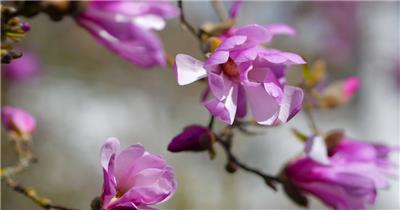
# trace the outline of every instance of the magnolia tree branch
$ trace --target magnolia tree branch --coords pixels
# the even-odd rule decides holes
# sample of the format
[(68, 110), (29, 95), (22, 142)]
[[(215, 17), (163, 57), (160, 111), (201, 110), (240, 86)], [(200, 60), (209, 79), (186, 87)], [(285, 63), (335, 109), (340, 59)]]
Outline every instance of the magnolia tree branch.
[(17, 165), (1, 168), (0, 173), (1, 178), (3, 179), (8, 186), (16, 192), (21, 194), (33, 201), (36, 204), (44, 209), (55, 210), (75, 210), (73, 209), (56, 205), (52, 205), (50, 200), (46, 198), (38, 196), (35, 190), (30, 188), (27, 188), (17, 183), (12, 177), (14, 175), (21, 172), (28, 167), (33, 163), (37, 161), (32, 152), (29, 145), (31, 141), (30, 138), (23, 138), (17, 135), (16, 133), (10, 132), (9, 135), (10, 140), (14, 143), (15, 148), (15, 152), (17, 153), (19, 161)]
[(221, 2), (220, 0), (212, 0), (211, 2), (214, 9), (219, 18), (222, 22), (224, 22), (228, 20), (228, 14)]
[[(321, 132), (319, 128), (318, 127), (312, 112), (313, 108), (313, 106), (312, 102), (308, 101), (308, 103), (306, 100), (303, 106), (303, 109), (305, 113), (311, 129), (313, 133), (317, 135), (321, 134)], [(300, 87), (302, 87), (306, 94), (313, 95), (315, 95), (312, 88), (307, 87), (305, 84), (301, 84)]]
[(181, 26), (185, 29), (187, 30), (196, 37), (196, 38), (201, 39), (200, 33), (186, 20), (184, 11), (183, 6), (183, 1), (181, 0), (178, 1), (178, 6), (180, 10), (180, 18)]
[(12, 189), (16, 192), (21, 194), (33, 201), (36, 204), (44, 209), (53, 210), (76, 210), (69, 208), (65, 207), (56, 205), (52, 205), (50, 200), (46, 198), (42, 197), (39, 196), (34, 189), (27, 188), (19, 184), (9, 176), (2, 176), (5, 181), (6, 184)]
[[(226, 170), (229, 172), (234, 173), (237, 169), (241, 169), (245, 171), (253, 174), (262, 178), (269, 187), (276, 191), (277, 190), (276, 185), (276, 183), (280, 183), (281, 181), (278, 177), (267, 174), (258, 169), (248, 165), (245, 163), (239, 160), (233, 153), (231, 149), (232, 147), (233, 131), (232, 129), (236, 127), (231, 126), (227, 126), (222, 133), (216, 136), (215, 137), (216, 142), (220, 144), (224, 150), (227, 160)], [(212, 122), (211, 119), (210, 122)]]

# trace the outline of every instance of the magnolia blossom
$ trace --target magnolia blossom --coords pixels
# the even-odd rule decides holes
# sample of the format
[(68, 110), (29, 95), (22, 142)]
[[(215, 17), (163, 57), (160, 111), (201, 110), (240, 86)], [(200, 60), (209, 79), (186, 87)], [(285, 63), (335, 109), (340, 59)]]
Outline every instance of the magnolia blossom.
[(186, 127), (183, 132), (174, 137), (168, 146), (168, 150), (172, 152), (191, 151), (203, 151), (209, 149), (211, 145), (211, 135), (209, 129), (203, 126), (196, 125), (192, 125), (187, 127)]
[(232, 29), (225, 34), (219, 37), (221, 41), (217, 48), (210, 55), (205, 62), (200, 61), (188, 55), (180, 54), (176, 55), (176, 64), (175, 69), (177, 80), (179, 85), (186, 85), (203, 78), (208, 77), (208, 85), (212, 94), (212, 98), (203, 103), (210, 113), (225, 123), (232, 124), (236, 116), (243, 117), (246, 113), (246, 104), (249, 103), (255, 119), (258, 123), (265, 125), (275, 125), (289, 120), (300, 110), (302, 105), (303, 93), (301, 89), (296, 87), (285, 85), (285, 76), (288, 66), (295, 64), (301, 64), (305, 63), (301, 57), (293, 53), (280, 51), (275, 49), (268, 49), (261, 46), (262, 43), (267, 42), (272, 38), (274, 34), (271, 30), (259, 25), (251, 24)]
[(3, 125), (7, 131), (12, 131), (16, 133), (22, 137), (29, 137), (36, 127), (36, 121), (34, 117), (32, 115), (25, 111), (21, 109), (14, 107), (8, 106), (6, 106), (1, 108), (1, 116)]
[[(328, 152), (321, 152), (321, 147), (324, 147), (324, 143), (320, 143), (317, 136), (311, 141), (314, 145), (315, 149), (306, 149), (309, 153), (296, 159), (289, 164), (286, 169), (286, 175), (290, 181), (299, 189), (304, 192), (312, 194), (320, 199), (326, 204), (337, 210), (356, 210), (366, 209), (366, 204), (372, 204), (376, 201), (377, 190), (383, 188), (388, 188), (387, 176), (396, 174), (396, 167), (388, 158), (389, 153), (395, 149), (383, 145), (371, 144), (346, 138), (342, 139), (335, 147), (329, 148)], [(321, 156), (327, 155), (327, 157), (316, 157), (317, 153)], [(318, 152), (309, 152), (314, 150)]]
[(361, 82), (359, 78), (354, 76), (352, 76), (343, 80), (337, 81), (329, 85), (324, 87), (322, 82), (322, 87), (319, 87), (318, 90), (320, 92), (321, 98), (320, 96), (319, 106), (324, 107), (336, 107), (336, 106), (344, 104), (350, 101), (358, 90), (360, 86)]
[(20, 81), (28, 79), (33, 77), (37, 75), (39, 71), (41, 66), (39, 60), (39, 58), (34, 53), (24, 50), (23, 51), (23, 56), (20, 58), (13, 60), (10, 64), (6, 64), (2, 66), (3, 68), (2, 73), (4, 77), (8, 80), (16, 81)]
[(115, 138), (109, 138), (102, 147), (101, 152), (101, 165), (103, 168), (104, 181), (101, 199), (104, 210), (126, 210), (149, 209), (148, 205), (155, 205), (167, 200), (174, 194), (176, 187), (176, 182), (173, 169), (167, 165), (166, 161), (160, 156), (148, 153), (141, 144), (137, 144), (130, 146), (122, 151), (118, 151), (119, 145), (119, 140)]
[(78, 24), (90, 32), (98, 42), (102, 44), (120, 56), (141, 67), (148, 68), (156, 66), (165, 65), (165, 58), (162, 43), (154, 31), (155, 30), (162, 30), (165, 26), (165, 19), (175, 17), (179, 15), (179, 9), (167, 1), (138, 1), (118, 0), (116, 1), (90, 1), (84, 11), (75, 18)]

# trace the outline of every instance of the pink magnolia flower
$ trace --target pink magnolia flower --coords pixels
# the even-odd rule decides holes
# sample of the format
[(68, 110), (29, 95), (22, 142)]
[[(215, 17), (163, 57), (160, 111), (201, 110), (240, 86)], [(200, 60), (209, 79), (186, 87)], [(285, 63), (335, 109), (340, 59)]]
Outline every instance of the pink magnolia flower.
[(162, 30), (165, 26), (165, 19), (175, 17), (179, 15), (179, 9), (166, 1), (131, 1), (127, 0), (107, 1), (96, 1), (94, 0), (89, 2), (87, 8), (75, 18), (78, 24), (90, 32), (97, 41), (115, 53), (133, 63), (141, 67), (148, 68), (156, 66), (161, 66), (165, 65), (165, 58), (162, 43), (154, 31), (155, 30)]
[(34, 53), (24, 50), (23, 51), (23, 56), (20, 58), (13, 60), (10, 64), (6, 64), (2, 65), (3, 69), (2, 72), (3, 76), (8, 80), (17, 81), (22, 81), (28, 79), (29, 79), (37, 75), (39, 71), (41, 66), (39, 60), (39, 58)]
[(188, 55), (180, 54), (176, 55), (176, 64), (175, 69), (177, 80), (179, 85), (186, 85), (202, 78), (208, 77), (208, 85), (211, 91), (212, 98), (203, 103), (210, 113), (225, 123), (232, 124), (236, 116), (243, 117), (246, 113), (246, 104), (249, 103), (255, 119), (258, 123), (265, 125), (275, 125), (289, 120), (300, 110), (302, 105), (303, 93), (301, 89), (296, 87), (285, 85), (285, 76), (288, 66), (295, 64), (302, 64), (306, 62), (299, 56), (293, 53), (280, 51), (275, 49), (268, 49), (261, 46), (262, 43), (270, 40), (274, 34), (267, 29), (259, 25), (253, 24), (231, 29), (228, 34), (222, 35), (220, 44), (204, 63)]
[[(364, 142), (344, 138), (335, 147), (328, 149), (328, 162), (322, 163), (309, 156), (302, 156), (290, 163), (286, 169), (286, 175), (293, 184), (299, 189), (304, 192), (309, 193), (319, 198), (326, 204), (337, 210), (343, 210), (366, 209), (366, 204), (374, 204), (378, 189), (384, 188), (388, 187), (387, 176), (396, 174), (396, 169), (394, 165), (388, 158), (389, 153), (397, 149), (391, 148), (385, 145), (371, 144)], [(325, 155), (321, 151), (319, 155)], [(318, 158), (323, 160), (324, 158)]]
[(203, 151), (209, 149), (211, 145), (211, 135), (209, 129), (203, 126), (196, 125), (192, 125), (187, 127), (186, 127), (183, 132), (174, 137), (168, 146), (168, 150), (172, 152), (191, 151)]
[(7, 131), (11, 131), (15, 132), (23, 137), (29, 137), (36, 127), (36, 121), (34, 117), (32, 115), (25, 111), (21, 109), (14, 107), (9, 106), (5, 106), (1, 108), (1, 116), (3, 125)]
[(109, 138), (102, 147), (101, 152), (101, 165), (103, 168), (104, 181), (101, 199), (104, 210), (123, 210), (149, 209), (148, 205), (155, 205), (167, 200), (174, 194), (177, 185), (175, 179), (173, 169), (167, 165), (166, 161), (160, 156), (148, 153), (141, 144), (135, 144), (119, 152), (119, 140), (115, 138)]

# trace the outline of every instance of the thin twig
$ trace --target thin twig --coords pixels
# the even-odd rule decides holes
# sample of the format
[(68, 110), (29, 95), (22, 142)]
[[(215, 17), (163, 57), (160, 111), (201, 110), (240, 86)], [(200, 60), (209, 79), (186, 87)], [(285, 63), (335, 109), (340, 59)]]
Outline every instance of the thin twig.
[(314, 134), (320, 134), (320, 132), (316, 124), (316, 122), (313, 116), (312, 111), (310, 106), (306, 104), (304, 107), (304, 110), (307, 118), (309, 122), (311, 128)]
[(196, 38), (201, 39), (200, 33), (190, 24), (187, 21), (185, 17), (183, 6), (183, 2), (182, 0), (178, 0), (178, 6), (180, 9), (180, 18), (181, 26), (185, 29), (187, 30), (196, 37)]
[[(233, 134), (227, 135), (223, 133), (219, 136), (216, 137), (216, 141), (222, 146), (225, 152), (227, 158), (228, 164), (232, 164), (242, 169), (243, 170), (256, 175), (262, 178), (269, 187), (276, 191), (277, 189), (275, 185), (276, 182), (280, 183), (281, 181), (278, 177), (270, 175), (267, 174), (256, 168), (249, 166), (246, 164), (240, 161), (231, 151), (232, 141)], [(226, 139), (222, 138), (222, 136), (226, 136)]]
[(57, 205), (52, 205), (49, 199), (38, 196), (35, 190), (31, 189), (29, 189), (19, 184), (10, 177), (8, 176), (3, 176), (3, 178), (8, 186), (15, 191), (23, 195), (31, 200), (36, 204), (43, 208), (43, 209), (54, 210), (76, 210), (74, 209), (73, 209)]
[(220, 0), (212, 0), (211, 2), (213, 7), (219, 18), (222, 22), (224, 22), (228, 20), (228, 14), (221, 2)]
[(214, 116), (212, 115), (210, 115), (210, 117), (208, 125), (208, 129), (211, 130), (213, 129), (214, 120)]
[(50, 200), (46, 198), (38, 196), (34, 189), (29, 189), (17, 183), (12, 177), (14, 175), (21, 172), (28, 167), (33, 163), (37, 161), (33, 154), (29, 144), (31, 143), (30, 138), (25, 138), (20, 136), (13, 132), (9, 132), (9, 137), (15, 145), (15, 150), (18, 156), (19, 161), (17, 165), (1, 168), (0, 172), (0, 176), (2, 180), (4, 180), (7, 185), (16, 192), (20, 193), (31, 200), (36, 204), (41, 207), (45, 209), (52, 210), (75, 210), (73, 209), (56, 205), (52, 205)]

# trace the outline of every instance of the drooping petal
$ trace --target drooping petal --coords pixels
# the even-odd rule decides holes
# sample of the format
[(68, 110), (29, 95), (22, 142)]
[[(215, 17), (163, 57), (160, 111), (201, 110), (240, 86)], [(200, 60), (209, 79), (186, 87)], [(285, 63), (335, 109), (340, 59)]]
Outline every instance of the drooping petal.
[(274, 97), (268, 94), (265, 89), (262, 85), (256, 86), (249, 86), (245, 85), (244, 87), (245, 89), (246, 95), (250, 105), (251, 110), (255, 119), (259, 124), (268, 125), (272, 125), (277, 117), (278, 117), (279, 105), (275, 99), (274, 98)]
[(108, 171), (108, 167), (110, 162), (111, 157), (116, 154), (120, 145), (120, 143), (118, 139), (113, 137), (109, 137), (103, 145), (101, 149), (100, 156), (100, 162), (102, 167), (107, 171)]
[(228, 124), (232, 124), (234, 120), (237, 108), (238, 85), (232, 85), (229, 89), (228, 93), (223, 101), (218, 100), (217, 98), (213, 98), (208, 101), (204, 103), (205, 106), (213, 116)]
[(274, 35), (282, 35), (295, 36), (296, 34), (296, 30), (292, 27), (288, 25), (284, 24), (270, 24), (265, 27), (268, 31)]
[(304, 94), (302, 89), (297, 87), (291, 86), (285, 86), (283, 92), (284, 95), (282, 101), (278, 119), (282, 122), (286, 122), (293, 118), (301, 109), (302, 107)]
[(162, 43), (154, 32), (150, 30), (144, 29), (128, 22), (118, 23), (109, 22), (108, 20), (104, 20), (103, 22), (95, 21), (93, 17), (85, 16), (81, 16), (77, 21), (81, 26), (89, 31), (97, 41), (115, 53), (127, 60), (141, 67), (148, 68), (156, 66), (165, 66), (165, 60)]
[(236, 117), (239, 118), (244, 118), (246, 116), (247, 112), (247, 104), (245, 91), (243, 87), (240, 84), (238, 92), (237, 107)]
[(175, 68), (176, 77), (179, 85), (186, 85), (203, 78), (207, 76), (207, 72), (203, 67), (204, 63), (188, 55), (182, 54), (178, 54), (176, 57), (176, 64), (174, 70)]

